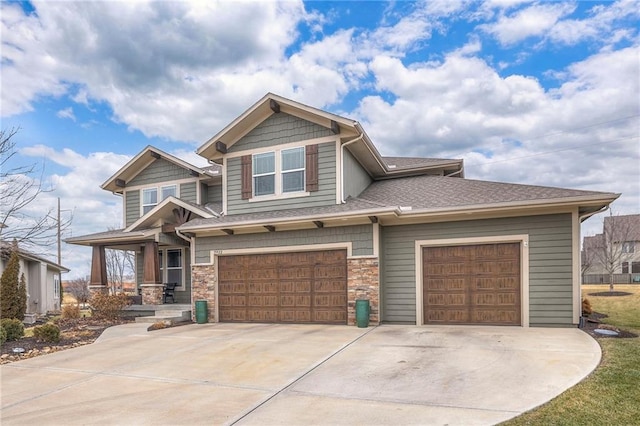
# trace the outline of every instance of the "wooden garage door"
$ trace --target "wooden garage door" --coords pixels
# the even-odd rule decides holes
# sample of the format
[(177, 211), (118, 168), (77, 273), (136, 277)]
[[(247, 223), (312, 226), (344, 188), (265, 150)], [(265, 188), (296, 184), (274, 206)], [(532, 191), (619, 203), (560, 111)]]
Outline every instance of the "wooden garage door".
[(347, 282), (346, 251), (342, 250), (327, 251), (227, 256), (219, 257), (219, 308), (220, 320), (226, 322), (312, 323), (347, 324)]
[(521, 325), (520, 270), (520, 243), (489, 244), (423, 248), (423, 308), (425, 324), (474, 324)]

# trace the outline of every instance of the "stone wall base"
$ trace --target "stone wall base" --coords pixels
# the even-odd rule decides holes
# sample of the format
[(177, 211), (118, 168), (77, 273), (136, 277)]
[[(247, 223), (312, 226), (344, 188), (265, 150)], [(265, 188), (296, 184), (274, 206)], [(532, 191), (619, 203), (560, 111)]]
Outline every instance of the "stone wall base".
[(191, 283), (192, 287), (192, 320), (196, 321), (195, 315), (196, 311), (195, 306), (195, 301), (200, 300), (207, 300), (208, 322), (217, 322), (218, 320), (215, 315), (216, 309), (216, 297), (215, 297), (218, 280), (215, 265), (192, 265), (192, 279)]
[(379, 325), (379, 259), (376, 257), (368, 257), (364, 258), (353, 258), (347, 260), (347, 275), (348, 311), (348, 325), (356, 325), (355, 306), (357, 300), (363, 299), (369, 300), (370, 308), (370, 312), (369, 321), (371, 325)]
[(101, 285), (90, 285), (88, 286), (89, 292), (89, 296), (90, 298), (94, 296), (96, 294), (109, 294), (109, 289), (107, 286)]

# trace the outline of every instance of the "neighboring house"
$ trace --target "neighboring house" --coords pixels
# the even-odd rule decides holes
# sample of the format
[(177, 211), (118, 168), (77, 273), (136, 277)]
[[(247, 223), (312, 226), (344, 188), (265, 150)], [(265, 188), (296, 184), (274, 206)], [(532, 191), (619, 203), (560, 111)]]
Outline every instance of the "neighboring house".
[(533, 326), (569, 326), (578, 324), (580, 313), (580, 221), (607, 207), (619, 194), (464, 179), (463, 160), (453, 159), (382, 157), (359, 123), (269, 93), (197, 150), (212, 166), (201, 169), (149, 146), (104, 183), (101, 188), (122, 196), (124, 229), (71, 238), (67, 242), (93, 246), (91, 290), (103, 292), (106, 287), (104, 248), (133, 250), (137, 253), (138, 283), (145, 304), (161, 303), (162, 283), (176, 282), (178, 302), (193, 304), (206, 299), (211, 321), (233, 321), (355, 324), (355, 300), (366, 297), (371, 303), (371, 322), (422, 324), (487, 324)]
[[(52, 311), (56, 311), (60, 309), (60, 274), (64, 272), (69, 272), (69, 269), (22, 249), (18, 249), (18, 253), (20, 261), (20, 274), (24, 273), (27, 285), (27, 314), (33, 314), (42, 315)], [(3, 272), (11, 254), (12, 244), (5, 241), (0, 241), (0, 274)]]
[(609, 283), (609, 270), (604, 264), (611, 261), (615, 283), (626, 283), (634, 281), (640, 281), (640, 214), (632, 215), (608, 216), (604, 218), (603, 233), (584, 237), (581, 256), (582, 260), (583, 283)]

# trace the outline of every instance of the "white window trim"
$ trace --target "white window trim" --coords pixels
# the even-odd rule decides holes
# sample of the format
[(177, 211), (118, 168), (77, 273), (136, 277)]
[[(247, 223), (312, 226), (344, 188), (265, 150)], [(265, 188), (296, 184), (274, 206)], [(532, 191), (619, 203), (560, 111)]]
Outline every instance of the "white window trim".
[[(252, 197), (247, 201), (251, 202), (274, 200), (310, 196), (309, 192), (305, 191), (306, 185), (306, 145), (296, 146), (255, 153), (251, 154), (252, 158), (252, 175), (251, 179), (252, 189)], [(282, 151), (293, 150), (294, 149), (302, 149), (304, 154), (303, 155), (304, 167), (301, 169), (296, 169), (288, 170), (284, 173), (303, 171), (303, 191), (283, 192), (282, 187), (282, 179), (283, 175), (282, 166)], [(253, 161), (255, 155), (269, 153), (274, 152), (275, 169), (275, 173), (254, 174), (253, 169)], [(254, 177), (267, 176), (270, 175), (274, 175), (274, 194), (255, 195), (255, 184)]]
[(60, 276), (57, 274), (56, 273), (53, 277), (54, 287), (53, 292), (54, 290), (54, 299), (60, 299)]
[[(181, 284), (174, 289), (180, 291), (184, 291), (186, 288), (186, 276), (185, 269), (186, 271), (185, 260), (185, 249), (177, 247), (168, 247), (159, 249), (159, 251), (163, 252), (162, 257), (162, 264), (158, 266), (160, 266), (163, 284), (168, 282), (168, 270), (167, 266), (168, 258), (167, 251), (172, 250), (181, 250), (181, 255), (182, 264), (181, 268), (182, 270), (181, 277)], [(179, 269), (177, 268), (171, 268), (174, 269)]]
[[(180, 198), (180, 183), (170, 183), (172, 184), (160, 185), (151, 185), (139, 188), (140, 208), (140, 217), (145, 216), (144, 207), (147, 206), (153, 206), (151, 210), (163, 201), (161, 198), (163, 188), (172, 187), (172, 186), (176, 188), (176, 193), (175, 198)], [(144, 204), (144, 190), (156, 189), (157, 198), (157, 202), (154, 204)]]

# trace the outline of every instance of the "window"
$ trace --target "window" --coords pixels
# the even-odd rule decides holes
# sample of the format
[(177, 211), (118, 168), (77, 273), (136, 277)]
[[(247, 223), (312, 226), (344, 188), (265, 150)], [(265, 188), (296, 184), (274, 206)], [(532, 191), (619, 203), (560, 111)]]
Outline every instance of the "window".
[(159, 250), (158, 256), (159, 254), (160, 275), (164, 283), (177, 283), (178, 288), (183, 286), (183, 249), (168, 249), (166, 250)]
[(622, 245), (622, 252), (625, 253), (634, 253), (634, 242), (624, 242)]
[(289, 149), (281, 151), (282, 184), (282, 193), (299, 192), (305, 189), (304, 179), (305, 175), (305, 151), (303, 147)]
[(55, 300), (60, 298), (60, 279), (59, 275), (54, 275), (53, 280), (53, 287), (54, 285), (53, 292)]
[(625, 274), (629, 273), (629, 264), (628, 262), (624, 262), (621, 264), (622, 268), (622, 273)]
[(177, 197), (177, 185), (169, 185), (160, 187), (161, 200), (158, 200), (158, 188), (147, 188), (142, 190), (142, 214), (146, 214), (156, 206), (158, 202), (163, 200), (170, 196)]
[(632, 262), (631, 265), (631, 273), (640, 273), (640, 262)]
[(142, 202), (143, 214), (147, 213), (156, 206), (158, 202), (157, 195), (157, 188), (149, 188), (143, 190), (143, 198)]
[(253, 157), (253, 180), (254, 196), (271, 195), (275, 194), (275, 152), (266, 152), (268, 153), (256, 154)]
[(168, 186), (163, 186), (161, 189), (162, 193), (162, 197), (161, 201), (169, 197), (170, 196), (177, 197), (177, 189), (176, 185), (172, 185)]

